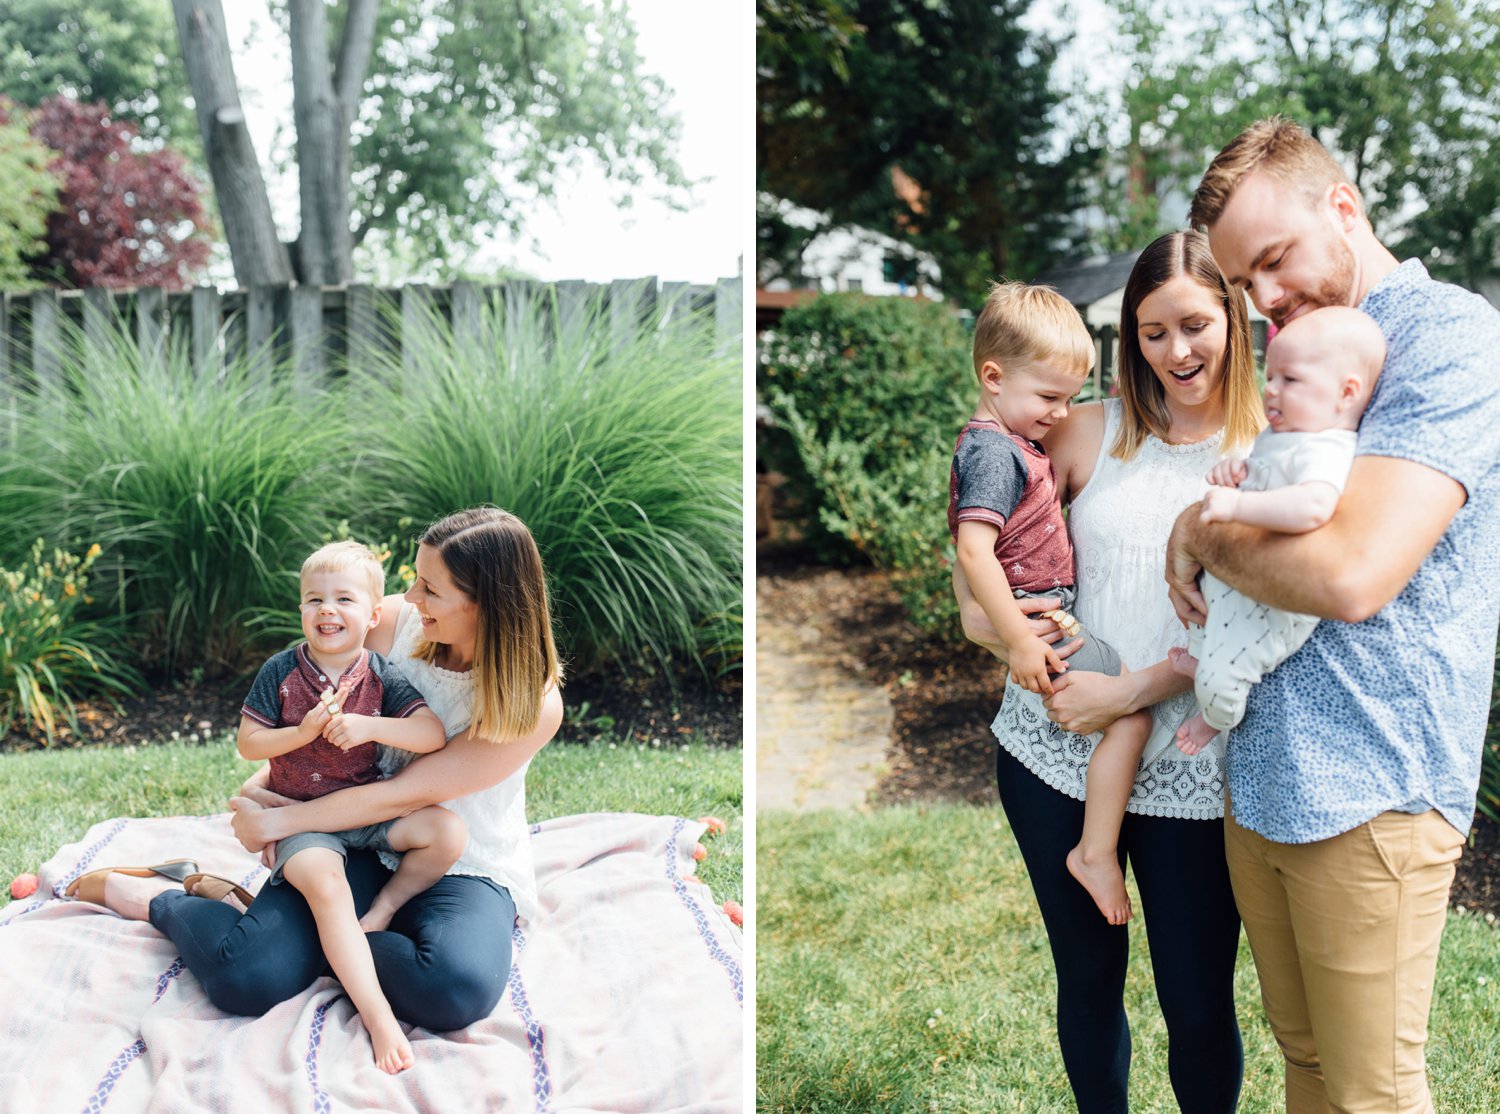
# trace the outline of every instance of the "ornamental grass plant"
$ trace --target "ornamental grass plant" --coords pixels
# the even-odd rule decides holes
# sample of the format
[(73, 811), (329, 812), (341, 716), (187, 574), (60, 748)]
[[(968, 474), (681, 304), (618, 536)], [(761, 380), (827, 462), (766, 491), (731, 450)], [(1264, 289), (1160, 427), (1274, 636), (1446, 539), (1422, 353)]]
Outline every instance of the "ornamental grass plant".
[(457, 332), (435, 313), (406, 328), (402, 353), (383, 354), (359, 369), (367, 412), (388, 416), (361, 427), (352, 505), (368, 508), (378, 537), (395, 531), (399, 517), (413, 517), (419, 534), (425, 524), (457, 508), (491, 503), (517, 514), (534, 533), (547, 565), (561, 650), (578, 665), (609, 659), (702, 660), (706, 648), (719, 663), (739, 657), (723, 640), (737, 628), (741, 604), (741, 398), (736, 354), (715, 352), (711, 315), (652, 312), (623, 332), (600, 300), (566, 310), (546, 290), (485, 307), (471, 331)]
[(16, 547), (38, 536), (65, 547), (87, 538), (103, 547), (92, 594), (119, 620), (141, 664), (166, 677), (239, 668), (245, 663), (251, 637), (244, 620), (255, 607), (286, 606), (295, 593), (295, 564), (314, 546), (329, 506), (339, 506), (337, 484), (350, 433), (342, 408), (284, 390), (284, 371), (258, 372), (244, 359), (199, 372), (181, 341), (146, 352), (121, 328), (88, 338), (76, 327), (65, 329), (60, 374), (13, 398), (10, 435), (0, 447), (0, 501), (8, 509), (0, 540), (0, 559), (14, 559)]

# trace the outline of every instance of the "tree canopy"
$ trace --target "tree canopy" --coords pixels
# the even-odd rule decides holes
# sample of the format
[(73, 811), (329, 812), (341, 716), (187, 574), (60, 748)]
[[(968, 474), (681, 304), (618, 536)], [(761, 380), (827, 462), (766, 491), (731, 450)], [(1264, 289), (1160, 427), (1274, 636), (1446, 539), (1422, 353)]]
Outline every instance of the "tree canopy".
[(43, 251), (48, 215), (54, 208), (58, 183), (48, 167), (53, 153), (29, 134), (30, 114), (16, 112), (9, 102), (0, 97), (0, 180), (7, 185), (0, 192), (0, 290), (19, 290), (35, 284), (27, 259)]
[(42, 243), (25, 255), (31, 279), (71, 287), (155, 285), (178, 290), (194, 280), (211, 253), (207, 215), (199, 196), (201, 188), (181, 156), (171, 149), (137, 150), (135, 126), (113, 117), (107, 104), (82, 104), (65, 95), (46, 98), (37, 111), (20, 117), (45, 153), (56, 196), (46, 213)]
[(73, 0), (8, 0), (0, 9), (0, 93), (23, 105), (39, 106), (45, 98), (61, 93), (83, 103), (105, 102), (114, 117), (134, 122), (141, 135), (152, 141), (169, 141), (193, 154), (197, 148), (197, 131), (179, 58), (170, 8), (156, 0), (90, 0), (86, 5)]
[[(251, 149), (233, 73), (256, 63), (232, 57), (219, 0), (104, 0), (83, 7), (70, 0), (11, 0), (0, 14), (0, 92), (30, 106), (59, 89), (108, 104), (115, 116), (135, 122), (147, 143), (167, 142), (201, 160), (211, 173), (240, 282), (283, 281), (296, 273), (317, 281), (344, 281), (356, 244), (409, 255), (413, 245), (461, 267), (466, 249), (497, 228), (522, 229), (529, 206), (557, 196), (569, 169), (588, 157), (598, 159), (624, 206), (646, 188), (680, 202), (688, 185), (674, 155), (679, 130), (663, 81), (645, 71), (623, 0), (518, 0), (501, 15), (470, 0), (269, 0), (276, 24), (292, 41), (298, 141), (293, 161), (303, 182), (298, 240), (243, 260), (233, 249), (247, 226), (275, 239), (261, 163), (273, 153)], [(188, 79), (212, 29), (214, 64), (199, 67), (199, 86)], [(349, 226), (343, 243), (328, 239), (329, 223)], [(335, 89), (338, 74), (358, 78), (351, 89)]]
[(1069, 242), (1077, 208), (1080, 178), (1093, 154), (1059, 135), (1053, 115), (1061, 100), (1049, 81), (1059, 42), (1022, 26), (1030, 0), (811, 0), (761, 1), (761, 23), (780, 30), (758, 45), (758, 186), (764, 193), (825, 214), (832, 225), (855, 225), (884, 232), (937, 260), (945, 293), (973, 301), (993, 278), (1031, 276)]
[(1137, 247), (1178, 223), (1202, 171), (1214, 153), (1251, 120), (1280, 112), (1304, 125), (1340, 159), (1363, 195), (1378, 233), (1401, 254), (1421, 254), (1435, 273), (1473, 285), (1500, 269), (1500, 161), (1491, 153), (1500, 141), (1500, 12), (1484, 0), (1439, 0), (1418, 6), (1395, 0), (1258, 0), (1247, 7), (1218, 0), (1168, 4), (1162, 0), (1114, 0), (1120, 23), (1119, 45), (1130, 61), (1116, 100), (1095, 111), (1096, 143), (1113, 151), (1095, 199), (1106, 218), (1105, 242), (1109, 247)]
[(518, 231), (536, 200), (555, 197), (567, 170), (588, 156), (596, 157), (616, 187), (615, 201), (624, 207), (653, 182), (670, 194), (687, 185), (674, 155), (680, 129), (661, 79), (644, 71), (632, 22), (621, 0), (520, 0), (500, 19), (488, 7), (458, 0), (382, 0), (377, 18), (374, 53), (354, 130), (355, 243), (374, 233), (431, 244), (445, 255), (499, 225)]

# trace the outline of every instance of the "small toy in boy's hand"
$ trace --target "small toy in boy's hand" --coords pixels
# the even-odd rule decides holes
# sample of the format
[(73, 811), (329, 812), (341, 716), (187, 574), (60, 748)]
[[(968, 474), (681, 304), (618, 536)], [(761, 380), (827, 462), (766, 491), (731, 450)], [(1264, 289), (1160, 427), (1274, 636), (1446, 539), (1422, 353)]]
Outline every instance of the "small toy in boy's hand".
[(37, 875), (30, 873), (23, 873), (16, 876), (10, 884), (10, 895), (12, 899), (19, 900), (31, 896), (38, 888), (39, 881)]
[(708, 852), (705, 846), (701, 843), (695, 843), (692, 853), (693, 859), (698, 862), (704, 861), (707, 857)]
[(320, 695), (320, 699), (330, 715), (337, 715), (340, 711), (340, 706), (337, 701), (335, 691), (331, 686), (326, 688)]
[(732, 900), (727, 900), (722, 907), (724, 912), (735, 926), (739, 927), (743, 927), (743, 910), (740, 904)]
[(1054, 609), (1039, 613), (1043, 617), (1053, 620), (1059, 627), (1065, 636), (1069, 638), (1079, 637), (1082, 632), (1082, 626), (1069, 612), (1059, 609)]
[(722, 819), (712, 816), (706, 816), (701, 818), (701, 822), (705, 824), (709, 835), (718, 835), (724, 833), (726, 829), (725, 823)]

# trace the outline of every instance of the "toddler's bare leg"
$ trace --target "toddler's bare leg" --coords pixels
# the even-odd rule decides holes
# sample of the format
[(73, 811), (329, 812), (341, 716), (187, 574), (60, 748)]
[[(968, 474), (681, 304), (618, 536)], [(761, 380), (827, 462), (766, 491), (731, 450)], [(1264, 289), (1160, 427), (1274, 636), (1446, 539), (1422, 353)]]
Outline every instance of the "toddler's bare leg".
[(1124, 924), (1133, 914), (1118, 857), (1119, 830), (1151, 724), (1150, 712), (1140, 711), (1123, 717), (1106, 728), (1089, 761), (1086, 776), (1087, 795), (1082, 835), (1079, 844), (1068, 853), (1066, 863), (1069, 872), (1085, 887), (1111, 925)]
[(440, 806), (428, 806), (396, 821), (387, 832), (392, 849), (403, 853), (399, 868), (377, 895), (368, 911), (358, 922), (364, 932), (385, 931), (398, 910), (409, 900), (433, 886), (460, 857), (466, 845), (468, 836), (466, 826), (456, 814)]
[(414, 1065), (412, 1048), (381, 991), (368, 942), (356, 919), (353, 898), (344, 871), (344, 858), (335, 851), (321, 847), (309, 847), (292, 856), (283, 867), (283, 878), (305, 896), (315, 919), (322, 947), (332, 969), (355, 1006), (371, 1038), (376, 1064), (391, 1075)]
[(1190, 757), (1197, 754), (1217, 735), (1217, 730), (1207, 723), (1201, 710), (1182, 724), (1177, 731), (1175, 741), (1179, 750)]

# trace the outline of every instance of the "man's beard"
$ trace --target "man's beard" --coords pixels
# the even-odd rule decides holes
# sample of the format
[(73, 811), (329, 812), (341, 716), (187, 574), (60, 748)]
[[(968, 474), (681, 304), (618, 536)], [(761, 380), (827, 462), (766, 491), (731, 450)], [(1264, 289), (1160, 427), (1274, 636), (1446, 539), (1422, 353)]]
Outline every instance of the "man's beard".
[[(1333, 242), (1333, 256), (1330, 272), (1315, 288), (1289, 307), (1287, 312), (1294, 310), (1300, 305), (1305, 305), (1309, 310), (1337, 306), (1347, 306), (1351, 304), (1354, 283), (1355, 263), (1353, 253), (1348, 244), (1336, 238)], [(1279, 329), (1285, 323), (1285, 313), (1272, 319)]]

